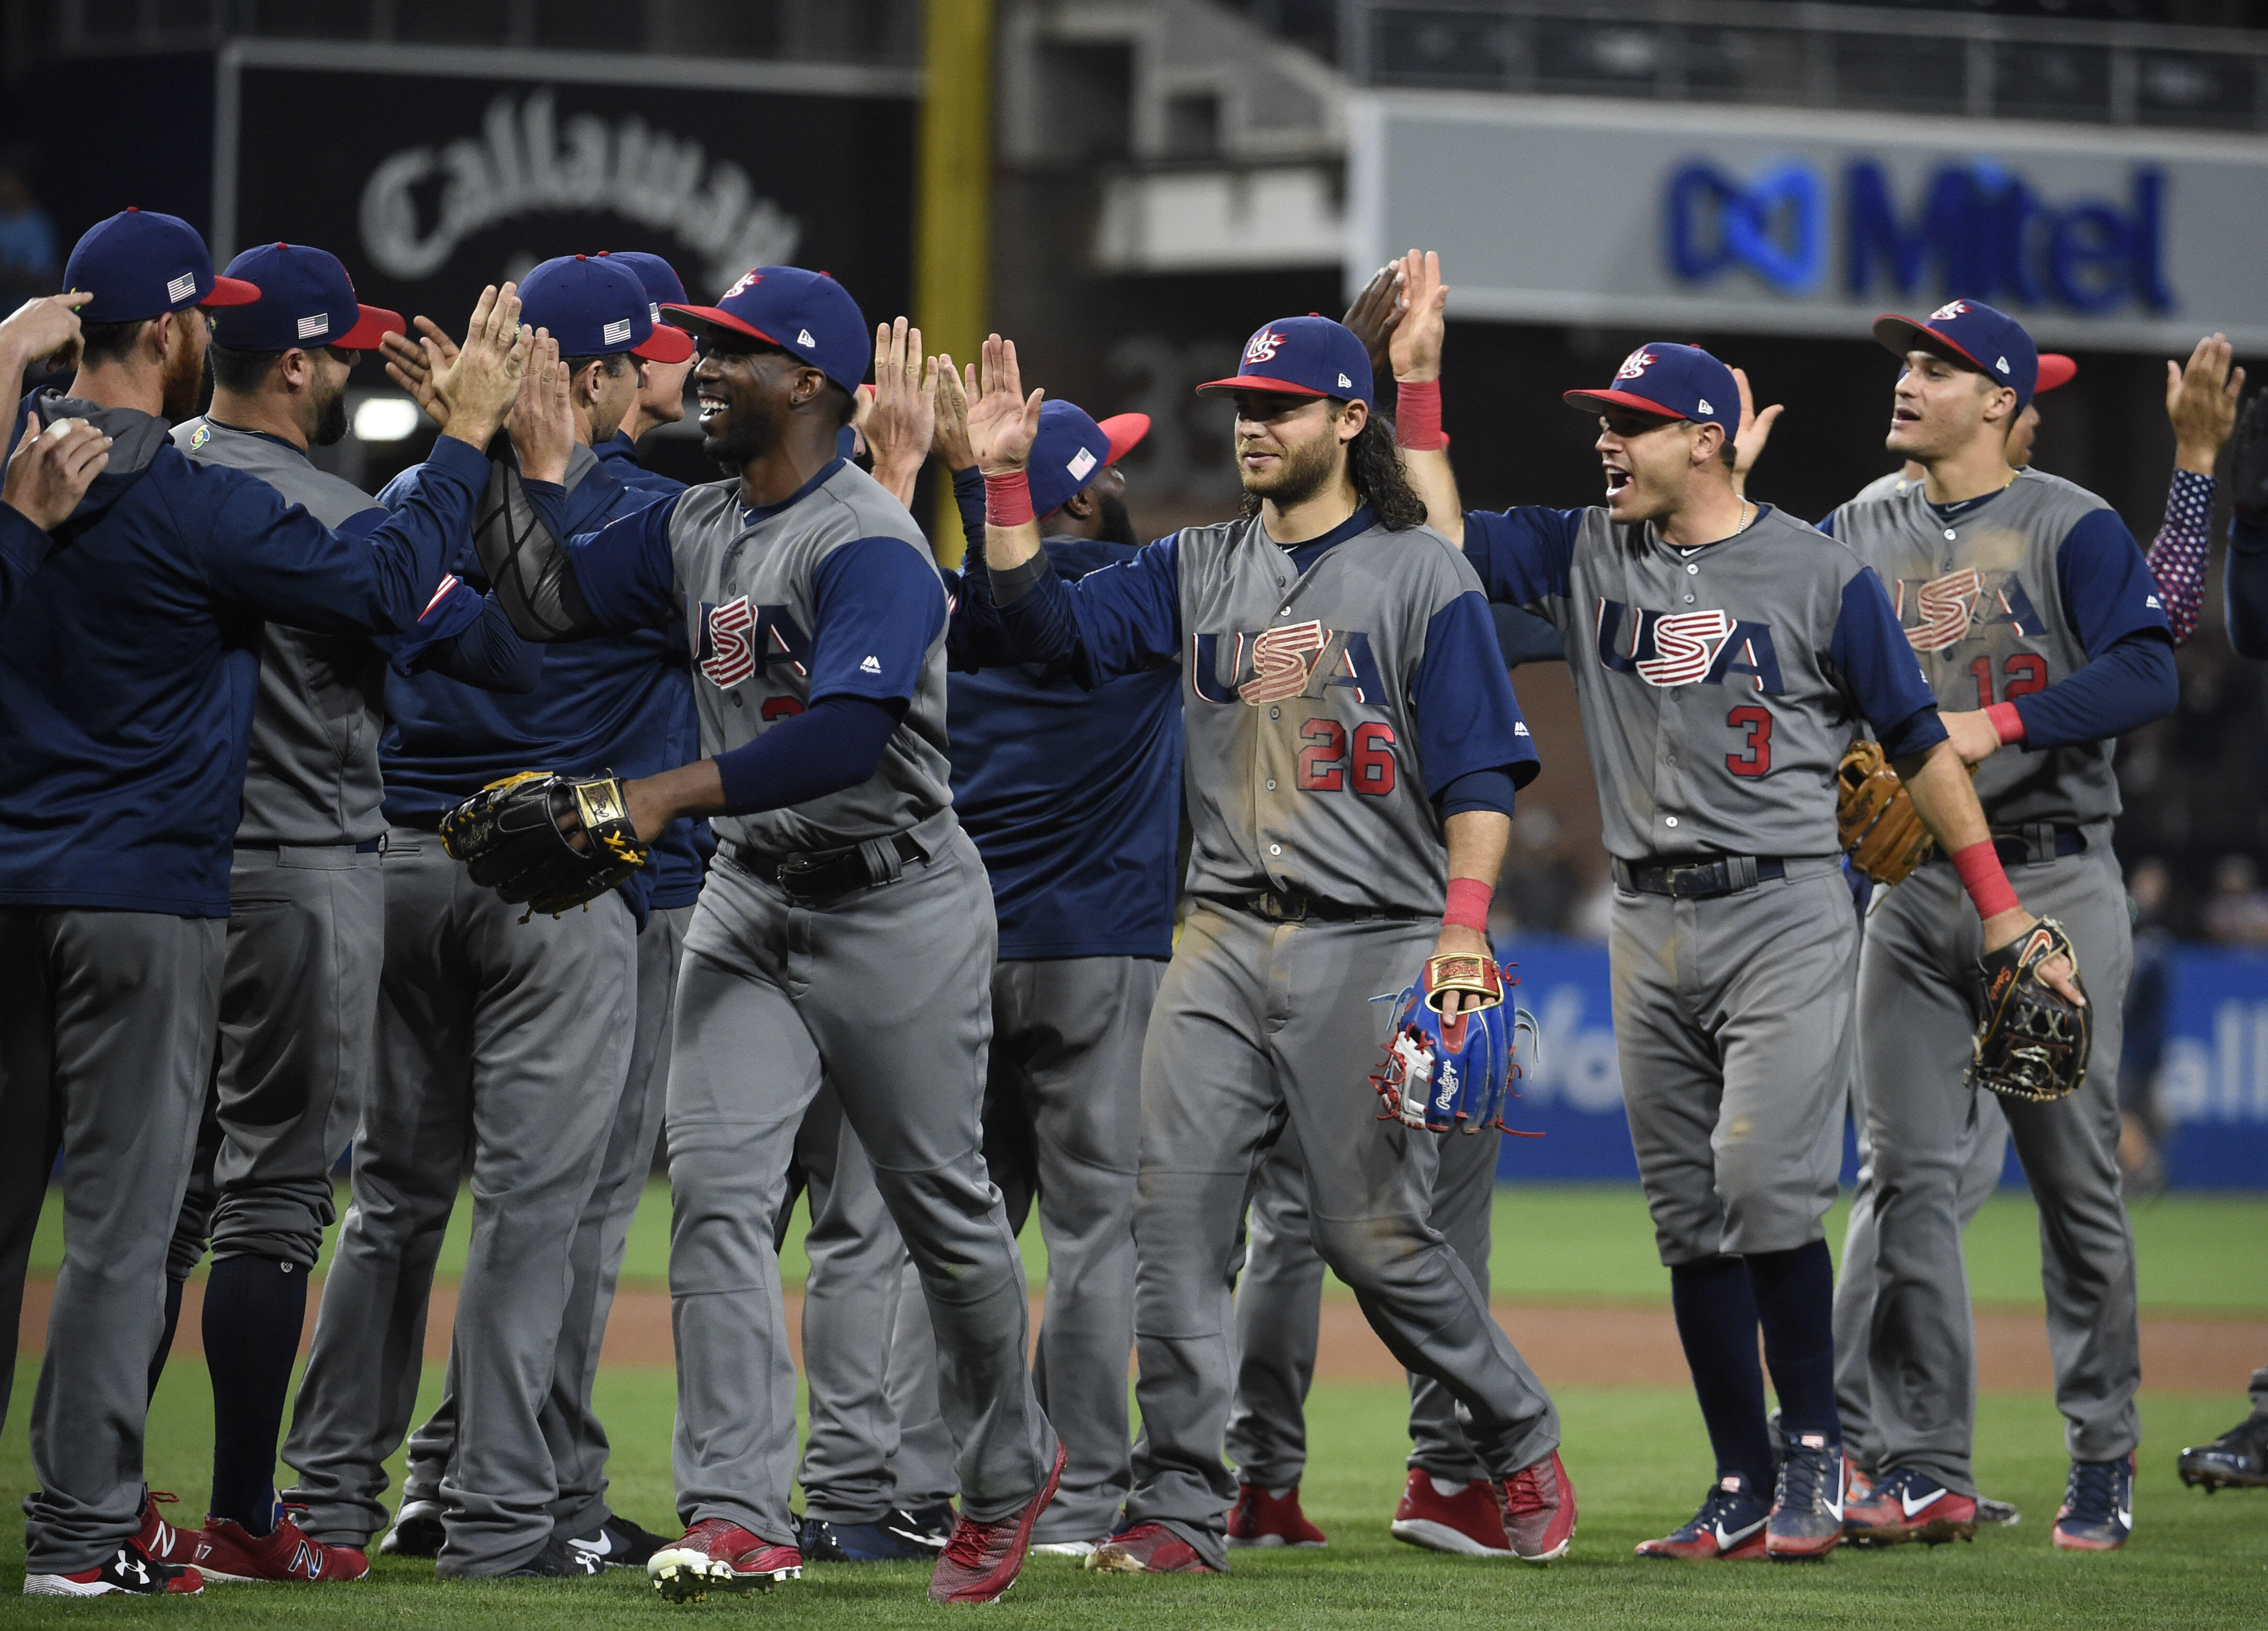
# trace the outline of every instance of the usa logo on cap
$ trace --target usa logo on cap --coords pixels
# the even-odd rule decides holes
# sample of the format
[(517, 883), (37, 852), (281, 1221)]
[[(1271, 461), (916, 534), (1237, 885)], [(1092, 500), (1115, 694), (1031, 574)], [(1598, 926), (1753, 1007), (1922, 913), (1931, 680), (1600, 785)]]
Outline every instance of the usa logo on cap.
[(1255, 363), (1273, 359), (1285, 337), (1274, 332), (1270, 328), (1264, 328), (1251, 337), (1243, 354), (1245, 363)]
[(1654, 362), (1656, 358), (1642, 346), (1628, 355), (1616, 374), (1617, 380), (1638, 379)]

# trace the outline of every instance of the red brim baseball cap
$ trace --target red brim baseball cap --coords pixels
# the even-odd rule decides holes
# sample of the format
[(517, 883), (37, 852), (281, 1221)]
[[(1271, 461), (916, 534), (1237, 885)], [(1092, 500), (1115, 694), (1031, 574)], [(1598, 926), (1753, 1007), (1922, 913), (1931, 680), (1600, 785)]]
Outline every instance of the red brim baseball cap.
[(262, 293), (257, 285), (244, 280), (217, 275), (212, 291), (196, 304), (201, 307), (221, 307), (247, 306), (258, 302)]
[(1113, 416), (1099, 421), (1099, 426), (1109, 442), (1109, 451), (1105, 465), (1114, 465), (1139, 444), (1152, 428), (1151, 416), (1138, 412)]
[(1563, 401), (1569, 406), (1581, 411), (1602, 412), (1609, 408), (1625, 409), (1667, 419), (1676, 419), (1683, 417), (1661, 403), (1637, 394), (1616, 390), (1594, 391), (1575, 390), (1563, 393)]
[(358, 319), (347, 334), (328, 343), (333, 348), (358, 351), (376, 350), (386, 333), (406, 334), (407, 325), (404, 319), (394, 311), (358, 305)]
[(1873, 336), (1887, 349), (1899, 357), (1918, 349), (1967, 364), (1981, 372), (1988, 372), (1983, 361), (1949, 336), (1917, 321), (1888, 313), (1876, 318), (1872, 326)]
[(648, 340), (631, 350), (630, 354), (643, 358), (666, 364), (680, 363), (689, 359), (694, 354), (695, 347), (692, 336), (684, 329), (665, 321), (656, 324)]
[(1305, 397), (1321, 397), (1331, 395), (1328, 392), (1269, 376), (1241, 375), (1202, 382), (1196, 388), (1197, 394), (1203, 395), (1223, 395), (1238, 391), (1251, 391)]
[(2035, 395), (2064, 386), (2075, 377), (2077, 367), (2075, 360), (2067, 355), (2054, 353), (2041, 353), (2038, 358), (2038, 371)]

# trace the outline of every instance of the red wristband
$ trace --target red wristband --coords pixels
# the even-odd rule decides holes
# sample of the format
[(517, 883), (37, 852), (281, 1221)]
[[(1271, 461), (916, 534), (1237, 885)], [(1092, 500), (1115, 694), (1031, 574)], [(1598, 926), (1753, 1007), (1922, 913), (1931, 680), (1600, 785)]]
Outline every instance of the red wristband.
[(1397, 387), (1395, 442), (1400, 447), (1421, 451), (1437, 451), (1447, 448), (1451, 439), (1441, 429), (1441, 400), (1440, 380), (1400, 383)]
[(1027, 472), (1020, 469), (996, 475), (984, 475), (986, 522), (991, 526), (1008, 529), (1032, 522), (1035, 519)]
[(1453, 877), (1447, 882), (1447, 905), (1443, 917), (1444, 926), (1461, 926), (1485, 934), (1487, 930), (1488, 911), (1493, 891), (1491, 885), (1479, 880)]
[(2017, 744), (2023, 742), (2026, 734), (2024, 721), (2014, 702), (2001, 702), (1989, 705), (1984, 711), (1995, 727), (2001, 745)]
[(2020, 905), (2017, 896), (2007, 881), (1994, 845), (1989, 840), (1982, 840), (1952, 854), (1951, 860), (1981, 919), (1988, 919)]

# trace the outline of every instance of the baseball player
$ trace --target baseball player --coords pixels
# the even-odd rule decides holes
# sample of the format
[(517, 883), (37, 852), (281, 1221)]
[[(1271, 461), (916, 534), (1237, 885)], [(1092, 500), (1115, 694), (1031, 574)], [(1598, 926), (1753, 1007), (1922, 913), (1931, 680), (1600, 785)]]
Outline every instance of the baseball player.
[(1380, 1118), (1357, 1064), (1375, 1055), (1382, 1026), (1367, 997), (1405, 983), (1428, 951), (1486, 956), (1485, 904), (1502, 856), (1514, 789), (1537, 768), (1473, 575), (1457, 554), (1428, 532), (1371, 406), (1370, 367), (1360, 343), (1341, 324), (1314, 316), (1270, 322), (1250, 338), (1240, 373), (1200, 388), (1234, 398), (1246, 518), (1152, 543), (1129, 561), (1067, 584), (1042, 551), (1027, 471), (1042, 415), (1038, 392), (1023, 398), (1012, 347), (990, 338), (970, 430), (987, 480), (989, 590), (1009, 652), (1027, 661), (1062, 662), (1083, 686), (1168, 663), (1184, 674), (1192, 909), (1158, 996), (1145, 1044), (1135, 1317), (1143, 1425), (1123, 1525), (1086, 1563), (1105, 1571), (1220, 1572), (1233, 1480), (1220, 1455), (1233, 1377), (1229, 1269), (1254, 1170), (1278, 1139), (1295, 1142), (1311, 1179), (1315, 1244), (1400, 1360), (1449, 1386), (1463, 1406), (1520, 1556), (1539, 1563), (1565, 1554), (1576, 1519), (1550, 1400), (1489, 1314), (1473, 1279), (1426, 1219), (1439, 1151), (1433, 1136)]
[(825, 1074), (873, 1165), (882, 1198), (917, 1263), (940, 1341), (945, 1413), (960, 1448), (961, 1517), (930, 1582), (936, 1601), (991, 1601), (1012, 1583), (1064, 1459), (1028, 1380), (1022, 1264), (980, 1159), (979, 1128), (995, 932), (982, 863), (953, 816), (944, 750), (946, 597), (926, 542), (900, 504), (834, 451), (872, 351), (856, 303), (825, 275), (768, 266), (745, 275), (716, 306), (664, 307), (703, 345), (694, 375), (707, 453), (735, 475), (580, 538), (558, 517), (492, 565), (523, 635), (541, 638), (685, 620), (695, 631), (704, 759), (625, 786), (628, 812), (643, 837), (679, 815), (709, 815), (720, 830), (719, 858), (694, 914), (681, 974), (667, 1103), (680, 1412), (674, 1463), (685, 1536), (648, 1562), (665, 1596), (765, 1588), (801, 1571), (788, 1497), (794, 1436), (794, 1379), (783, 1329), (773, 1231), (793, 1136)]
[[(604, 1504), (604, 1434), (588, 1416), (589, 1373), (599, 1354), (608, 1235), (626, 1227), (648, 1105), (625, 1089), (643, 1005), (653, 1048), (661, 1023), (637, 990), (656, 891), (698, 889), (699, 861), (682, 824), (666, 833), (647, 868), (582, 911), (532, 919), (469, 882), (435, 833), (441, 814), (488, 782), (534, 764), (636, 771), (666, 764), (678, 723), (680, 648), (659, 631), (545, 652), (538, 685), (524, 697), (498, 697), (435, 674), (388, 677), (385, 742), (387, 929), (373, 1093), (353, 1155), (354, 1202), (341, 1233), (284, 1458), (302, 1475), (291, 1497), (309, 1508), (304, 1528), (327, 1543), (363, 1546), (385, 1524), (383, 1463), (408, 1429), (435, 1255), (462, 1179), (474, 1188), (472, 1240), (453, 1339), (451, 1407), (413, 1457), (405, 1549), (420, 1549), (419, 1525), (438, 1518), (438, 1571), (446, 1576), (553, 1576), (593, 1572), (642, 1538)], [(485, 587), (476, 552), (480, 533), (528, 525), (523, 492), (540, 486), (587, 526), (653, 501), (602, 470), (589, 444), (612, 436), (636, 391), (636, 351), (682, 352), (682, 336), (654, 332), (644, 289), (627, 269), (573, 255), (541, 263), (522, 285), (523, 308), (567, 356), (562, 420), (571, 434), (552, 463), (496, 450), (480, 528), (459, 535), (453, 570)], [(395, 380), (429, 397), (425, 367), (399, 345), (389, 349)], [(391, 506), (415, 501), (421, 478), (413, 470), (380, 495)], [(667, 983), (670, 922), (662, 918), (657, 978)], [(530, 389), (512, 425), (523, 445), (533, 410)], [(446, 343), (421, 320), (434, 352)]]
[[(25, 448), (26, 462), (20, 474), (11, 469), (6, 502), (17, 514), (0, 520), (0, 612), (4, 612), (53, 548), (49, 535), (30, 520), (40, 502), (33, 497), (33, 486), (56, 479), (60, 472), (51, 472), (57, 449), (41, 448), (36, 440)], [(19, 381), (36, 363), (76, 350), (81, 330), (76, 310), (92, 297), (86, 291), (27, 300), (0, 324), (0, 378)], [(79, 453), (65, 480), (83, 474), (89, 483), (100, 470), (83, 471), (79, 467), (105, 457), (106, 451), (96, 445), (99, 433), (89, 431), (78, 437)], [(6, 1400), (5, 1384), (0, 1384), (0, 1406)], [(0, 1260), (5, 1260), (7, 1245), (0, 1243)]]
[[(272, 1480), (283, 1408), (304, 1322), (306, 1282), (335, 1214), (331, 1168), (352, 1135), (365, 1095), (385, 926), (379, 747), (385, 669), (427, 668), (491, 690), (532, 690), (541, 651), (517, 639), (497, 605), (447, 579), (409, 637), (323, 636), (269, 623), (263, 632), (239, 824), (234, 839), (217, 1067), (167, 1268), (166, 1321), (151, 1380), (166, 1359), (185, 1282), (210, 1242), (216, 1260), (203, 1297), (204, 1346), (214, 1392), (214, 1466), (208, 1519), (201, 1531), (179, 1531), (145, 1506), (141, 1545), (161, 1561), (194, 1563), (208, 1579), (336, 1581), (367, 1572), (361, 1553), (312, 1540), (276, 1509)], [(346, 432), (345, 392), (351, 368), (402, 320), (357, 302), (343, 266), (324, 250), (277, 243), (239, 255), (226, 274), (261, 289), (258, 303), (225, 309), (213, 322), (214, 403), (206, 416), (175, 427), (173, 441), (194, 463), (243, 470), (346, 535), (375, 529), (389, 513), (365, 493), (308, 462), (307, 446), (334, 445)]]
[[(1085, 690), (1061, 665), (1022, 664), (956, 671), (949, 684), (955, 809), (987, 861), (1002, 947), (991, 982), (994, 1025), (984, 1116), (986, 1162), (1017, 1232), (1036, 1202), (1049, 1252), (1048, 1292), (1035, 1364), (1035, 1387), (1064, 1443), (1068, 1461), (1057, 1495), (1035, 1531), (1035, 1549), (1083, 1559), (1108, 1536), (1130, 1486), (1125, 1373), (1132, 1348), (1142, 1039), (1173, 937), (1183, 734), (1177, 675), (1162, 666)], [(1118, 461), (1147, 433), (1148, 417), (1131, 414), (1100, 423), (1067, 401), (1044, 403), (1027, 468), (1046, 555), (1061, 578), (1073, 582), (1138, 554)], [(967, 395), (948, 357), (936, 367), (933, 393), (888, 365), (886, 351), (867, 432), (880, 480), (904, 467), (906, 485), (933, 443), (952, 474), (969, 549), (963, 571), (980, 571), (985, 555), (983, 486), (968, 438)], [(924, 1408), (900, 1421), (899, 1500), (918, 1509), (951, 1494), (950, 1467), (934, 1455), (933, 1389), (924, 1388)], [(919, 417), (900, 430), (893, 400), (936, 402), (934, 437)], [(908, 1337), (927, 1352), (909, 1303)]]
[[(1977, 807), (1879, 578), (1798, 521), (1737, 497), (1731, 483), (1737, 389), (1728, 368), (1695, 347), (1651, 343), (1631, 352), (1607, 390), (1568, 392), (1569, 405), (1599, 417), (1608, 504), (1590, 510), (1461, 513), (1440, 427), (1439, 364), (1447, 295), (1435, 255), (1405, 260), (1406, 313), (1393, 338), (1405, 458), (1439, 525), (1458, 528), (1492, 596), (1549, 616), (1565, 638), (1602, 804), (1617, 887), (1610, 946), (1625, 1107), (1681, 1334), (1718, 1463), (1716, 1480), (1693, 1519), (1638, 1551), (1642, 1557), (1818, 1559), (1837, 1544), (1843, 1526), (1841, 1444), (1833, 1388), (1832, 1269), (1822, 1223), (1837, 1187), (1855, 926), (1838, 861), (1834, 775), (1855, 720), (1873, 726), (1941, 848), (1961, 859), (1988, 947), (2012, 942), (2032, 924), (2007, 886)], [(1789, 1443), (1777, 1471), (1764, 1411), (1758, 1327)]]
[[(512, 287), (484, 292), (466, 347), (434, 380), (460, 428), (436, 444), (423, 498), (373, 529), (342, 535), (259, 478), (222, 466), (193, 464), (167, 438), (167, 423), (193, 412), (210, 338), (202, 306), (251, 304), (256, 286), (215, 277), (202, 239), (177, 218), (129, 210), (92, 227), (72, 252), (68, 282), (86, 291), (78, 373), (69, 389), (26, 400), (36, 425), (90, 420), (109, 439), (109, 461), (69, 517), (71, 543), (44, 564), (0, 622), (0, 1106), (11, 1127), (38, 1128), (53, 1114), (63, 1128), (65, 1249), (31, 1429), (38, 1491), (27, 1500), (27, 1594), (77, 1596), (198, 1590), (198, 1570), (151, 1559), (137, 1544), (148, 1368), (164, 1318), (166, 1253), (188, 1183), (221, 1007), (231, 866), (253, 721), (261, 623), (270, 618), (320, 634), (406, 634), (435, 597), (448, 538), (468, 522), (487, 468), (477, 449), (509, 410), (530, 349)], [(39, 1204), (19, 1169), (9, 1173), (8, 1212)]]
[[(1922, 486), (1841, 506), (1821, 525), (1881, 573), (1939, 700), (1955, 751), (1972, 766), (1999, 860), (2020, 868), (2027, 897), (2066, 926), (2094, 1002), (2092, 1058), (2079, 1091), (2058, 1102), (2002, 1105), (2041, 1216), (2051, 1344), (2073, 1465), (2053, 1540), (2066, 1549), (2115, 1549), (2130, 1533), (2139, 1344), (2132, 1237), (2118, 1192), (2117, 1076), (2131, 943), (2124, 890), (2110, 838), (2118, 804), (2110, 739), (2169, 712), (2177, 698), (2171, 634), (2142, 552), (2113, 510), (2069, 482), (2008, 465), (2007, 422), (2027, 409), (2037, 380), (2036, 351), (2021, 324), (1978, 301), (1954, 300), (1926, 319), (1878, 318), (1875, 336), (1903, 359), (1887, 446), (1925, 465)], [(1931, 864), (1881, 896), (1870, 909), (1859, 972), (1859, 1039), (1875, 1192), (1876, 1268), (1868, 1391), (1878, 1474), (1872, 1498), (1847, 1512), (1852, 1537), (1874, 1543), (1973, 1535), (1974, 1335), (1960, 1242), (1959, 1177), (1974, 1094), (1963, 1082), (1976, 1019), (1976, 935), (1952, 911), (1962, 859), (1948, 846), (1955, 866)]]
[[(551, 1392), (541, 1412), (544, 1437), (552, 1447), (559, 1480), (555, 1529), (584, 1566), (642, 1567), (660, 1539), (607, 1506), (605, 1467), (611, 1446), (591, 1399), (629, 1232), (659, 1140), (671, 1012), (682, 937), (713, 842), (703, 822), (656, 850), (646, 880), (647, 911), (637, 938), (636, 1007), (629, 1072), (596, 1185), (583, 1211), (570, 1252), (571, 1280)], [(683, 298), (674, 273), (660, 257), (630, 251), (596, 258), (640, 279), (655, 327), (645, 342), (603, 366), (575, 369), (598, 469), (627, 491), (615, 503), (625, 507), (675, 495), (684, 484), (644, 468), (637, 460), (632, 426), (649, 417), (649, 396), (671, 403), (681, 417), (681, 381), (691, 366), (692, 345), (681, 330), (659, 323), (657, 299)], [(432, 1416), (412, 1435), (401, 1504), (379, 1549), (396, 1555), (438, 1556), (444, 1539), (440, 1485), (458, 1438), (457, 1396), (451, 1384)], [(672, 754), (690, 754), (697, 744), (688, 664), (681, 631), (659, 643), (659, 677), (638, 676), (659, 687), (652, 716), (669, 727)], [(615, 411), (626, 370), (634, 377), (636, 394), (612, 435), (600, 435)]]
[[(689, 349), (683, 357), (667, 360), (654, 356), (639, 358), (637, 395), (614, 439), (595, 447), (601, 458), (628, 454), (646, 433), (664, 424), (681, 423), (685, 412), (684, 390), (694, 360)], [(683, 284), (671, 265), (659, 255), (634, 252), (601, 252), (600, 257), (630, 270), (638, 279), (648, 295), (650, 316), (659, 328), (666, 323), (659, 312), (663, 304), (683, 304), (688, 297)], [(628, 483), (646, 484), (662, 497), (673, 497), (683, 484), (645, 469), (634, 460), (616, 470)]]

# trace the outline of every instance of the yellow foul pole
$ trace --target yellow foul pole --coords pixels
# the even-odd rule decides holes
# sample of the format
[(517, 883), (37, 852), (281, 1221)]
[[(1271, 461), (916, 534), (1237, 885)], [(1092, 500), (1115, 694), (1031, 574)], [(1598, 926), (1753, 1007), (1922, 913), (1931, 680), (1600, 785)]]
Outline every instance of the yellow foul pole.
[[(948, 351), (960, 365), (976, 361), (989, 321), (994, 0), (927, 0), (916, 216), (915, 312), (928, 352)], [(950, 564), (960, 559), (961, 530), (949, 485), (939, 482), (938, 514), (932, 535), (939, 555)]]

